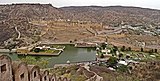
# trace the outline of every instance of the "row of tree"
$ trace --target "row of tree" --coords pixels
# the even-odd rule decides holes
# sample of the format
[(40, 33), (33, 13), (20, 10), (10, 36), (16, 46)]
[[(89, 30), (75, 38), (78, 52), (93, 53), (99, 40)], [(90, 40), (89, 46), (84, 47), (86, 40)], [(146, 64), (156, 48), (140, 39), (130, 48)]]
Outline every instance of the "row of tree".
[(144, 51), (144, 48), (141, 48), (141, 52), (145, 52), (152, 53), (158, 53), (158, 49), (152, 49), (148, 51)]

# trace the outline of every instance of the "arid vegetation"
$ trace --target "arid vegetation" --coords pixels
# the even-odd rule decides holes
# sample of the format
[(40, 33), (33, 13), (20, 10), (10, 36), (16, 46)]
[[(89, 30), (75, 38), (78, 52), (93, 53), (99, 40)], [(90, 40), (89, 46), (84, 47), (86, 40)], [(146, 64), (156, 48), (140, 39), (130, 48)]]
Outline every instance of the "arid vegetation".
[[(87, 43), (91, 44), (96, 43), (96, 46), (100, 49), (97, 49), (97, 57), (94, 62), (90, 62), (78, 64), (73, 65), (73, 64), (68, 63), (67, 66), (61, 67), (51, 68), (50, 72), (59, 76), (60, 77), (65, 77), (69, 78), (73, 81), (128, 81), (159, 81), (160, 71), (160, 54), (159, 56), (160, 48), (160, 10), (142, 8), (134, 7), (112, 6), (105, 7), (95, 6), (87, 6), (67, 7), (57, 8), (49, 4), (12, 4), (8, 5), (0, 5), (0, 48), (4, 48), (10, 51), (15, 48), (25, 47), (28, 49), (29, 46), (34, 47), (34, 44), (41, 43), (62, 43), (66, 44)], [(49, 58), (47, 59), (42, 59), (38, 57), (26, 56), (27, 57), (21, 56), (23, 57), (19, 59), (29, 64), (39, 65), (42, 69), (47, 67)], [(49, 53), (58, 52), (51, 50), (41, 50), (42, 52)], [(36, 49), (34, 52), (39, 52), (41, 51)], [(106, 57), (105, 61), (100, 61), (105, 59)]]
[[(0, 37), (4, 39), (0, 39), (0, 43), (4, 46), (4, 41), (18, 44), (16, 45), (25, 45), (37, 42), (44, 39), (61, 42), (65, 42), (77, 40), (82, 41), (104, 40), (106, 36), (98, 36), (94, 37), (93, 33), (92, 33), (88, 31), (93, 31), (97, 33), (103, 32), (105, 31), (100, 31), (107, 27), (118, 27), (118, 28), (124, 25), (129, 25), (135, 27), (140, 27), (153, 30), (156, 29), (154, 28), (159, 29), (159, 19), (160, 11), (158, 10), (150, 9), (146, 9), (134, 7), (123, 7), (119, 6), (101, 7), (97, 6), (75, 7), (70, 7), (56, 8), (54, 7), (50, 4), (13, 4), (9, 5), (0, 5), (0, 15), (1, 13), (0, 20), (0, 26), (1, 32)], [(57, 20), (76, 21), (87, 21), (99, 23), (102, 23), (103, 27), (103, 28), (99, 28), (98, 30), (93, 28), (91, 29), (89, 26), (85, 28), (80, 28), (77, 26), (71, 27), (67, 27), (63, 26), (63, 24), (60, 26), (53, 26), (52, 24), (42, 23), (43, 22), (37, 23), (31, 23), (34, 21), (43, 21), (41, 20), (46, 21), (50, 20), (53, 21)], [(21, 39), (15, 41), (12, 39), (16, 39), (18, 36), (18, 32), (16, 32), (15, 28), (16, 26), (19, 32), (20, 30), (21, 38)], [(133, 32), (128, 30), (129, 33), (133, 34), (134, 30)], [(82, 40), (79, 39), (84, 39)]]

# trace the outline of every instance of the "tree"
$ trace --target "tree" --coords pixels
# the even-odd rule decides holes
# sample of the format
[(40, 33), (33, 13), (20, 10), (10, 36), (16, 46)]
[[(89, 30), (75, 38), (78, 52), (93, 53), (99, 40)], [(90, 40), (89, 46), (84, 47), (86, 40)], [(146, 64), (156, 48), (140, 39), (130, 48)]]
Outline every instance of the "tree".
[(69, 42), (72, 43), (72, 41)]
[(117, 46), (113, 46), (113, 47), (117, 52), (118, 48)]
[(142, 53), (144, 51), (142, 47), (141, 50)]
[(115, 55), (117, 50), (118, 52), (118, 47), (117, 46), (113, 46), (113, 49), (112, 50)]
[(74, 39), (74, 42), (78, 41), (76, 40), (78, 39)]
[(106, 42), (108, 42), (108, 39), (106, 37)]
[(129, 59), (131, 57), (127, 55), (126, 54), (126, 59)]
[(110, 57), (107, 61), (107, 62), (110, 68), (111, 67), (116, 68), (116, 64), (118, 63), (118, 59), (115, 57)]
[(125, 51), (125, 46), (122, 46), (121, 51)]
[(35, 52), (37, 53), (41, 51), (40, 50), (39, 48), (35, 48), (34, 51)]
[(101, 54), (100, 58), (104, 58), (104, 54)]
[(159, 50), (155, 49), (155, 53), (159, 52), (157, 51)]
[(128, 71), (128, 67), (125, 65), (121, 65), (116, 69), (119, 71), (123, 72), (127, 72)]
[(49, 62), (48, 61), (48, 60), (41, 58), (36, 59), (36, 57), (31, 56), (28, 56), (21, 58), (22, 61), (28, 63), (26, 64), (31, 64), (40, 66), (42, 68), (46, 68)]
[(102, 43), (102, 47), (101, 45), (102, 49), (104, 49), (106, 48), (106, 44), (104, 43)]
[(122, 53), (121, 53), (118, 55), (119, 59), (124, 56), (123, 55)]
[(128, 51), (131, 51), (132, 50), (131, 47), (128, 47)]
[(148, 51), (148, 53), (152, 54), (154, 52), (152, 48), (151, 50)]

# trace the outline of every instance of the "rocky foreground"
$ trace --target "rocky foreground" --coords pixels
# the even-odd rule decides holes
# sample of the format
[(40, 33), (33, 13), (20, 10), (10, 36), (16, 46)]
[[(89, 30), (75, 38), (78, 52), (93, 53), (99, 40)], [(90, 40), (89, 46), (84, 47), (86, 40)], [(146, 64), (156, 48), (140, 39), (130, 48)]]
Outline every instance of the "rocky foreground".
[(52, 72), (54, 72), (58, 75), (63, 76), (68, 76), (66, 77), (71, 78), (72, 81), (158, 81), (160, 80), (159, 75), (160, 77), (160, 62), (158, 61), (152, 61), (148, 62), (140, 62), (139, 64), (135, 65), (133, 65), (133, 67), (129, 69), (125, 69), (128, 70), (130, 70), (125, 72), (119, 71), (114, 71), (110, 69), (103, 66), (91, 65), (86, 64), (78, 65), (72, 65), (64, 67), (57, 67), (53, 69), (52, 68)]

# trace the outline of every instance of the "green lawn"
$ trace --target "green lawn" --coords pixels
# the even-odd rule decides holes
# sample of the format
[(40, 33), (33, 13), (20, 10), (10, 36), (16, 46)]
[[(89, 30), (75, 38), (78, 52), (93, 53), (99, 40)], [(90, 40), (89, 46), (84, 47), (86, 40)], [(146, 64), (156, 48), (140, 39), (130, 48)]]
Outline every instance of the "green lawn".
[[(51, 49), (53, 50), (49, 49), (50, 50), (38, 50), (40, 51), (36, 53), (59, 53), (61, 51), (57, 50), (55, 50)], [(51, 45), (51, 48), (63, 49), (64, 47), (65, 46), (55, 45)], [(35, 49), (34, 49), (30, 52), (35, 52)]]
[(46, 50), (43, 52), (48, 53), (54, 53), (55, 50)]

